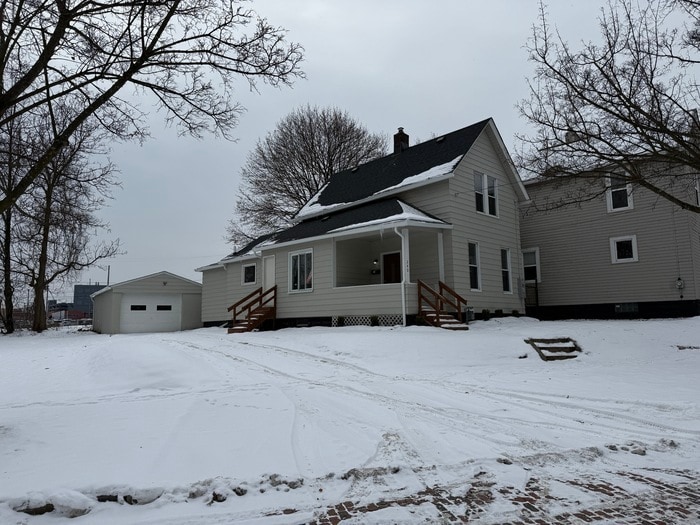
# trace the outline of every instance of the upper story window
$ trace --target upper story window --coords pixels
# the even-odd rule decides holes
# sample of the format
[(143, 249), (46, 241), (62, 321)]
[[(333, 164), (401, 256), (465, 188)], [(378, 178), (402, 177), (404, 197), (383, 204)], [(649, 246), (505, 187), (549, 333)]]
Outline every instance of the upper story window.
[(612, 238), (610, 240), (611, 259), (613, 264), (621, 263), (634, 262), (638, 261), (638, 257), (636, 235), (622, 237)]
[(291, 252), (289, 258), (289, 268), (290, 274), (289, 291), (312, 291), (313, 287), (313, 251), (309, 249), (296, 252)]
[(523, 259), (523, 269), (525, 282), (540, 282), (539, 265), (539, 248), (530, 248), (522, 251)]
[(606, 190), (606, 196), (608, 211), (610, 212), (629, 209), (633, 209), (633, 203), (631, 191), (631, 187), (624, 178), (620, 177), (611, 176), (606, 179), (607, 192)]
[(252, 284), (256, 284), (256, 264), (255, 263), (242, 266), (242, 285)]
[(477, 212), (489, 214), (487, 215), (497, 216), (498, 212), (497, 179), (492, 177), (478, 172), (474, 172), (475, 201)]

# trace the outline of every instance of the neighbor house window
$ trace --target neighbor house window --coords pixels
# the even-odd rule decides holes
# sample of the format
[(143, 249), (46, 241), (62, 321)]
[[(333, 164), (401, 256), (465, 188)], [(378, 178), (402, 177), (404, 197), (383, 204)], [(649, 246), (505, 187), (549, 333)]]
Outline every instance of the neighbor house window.
[(156, 310), (159, 311), (172, 311), (172, 305), (164, 305), (158, 304)]
[(510, 249), (501, 249), (501, 266), (502, 284), (503, 292), (508, 293), (512, 293), (511, 278)]
[(539, 267), (539, 250), (537, 247), (532, 249), (527, 249), (522, 251), (523, 259), (523, 268), (524, 278), (526, 282), (540, 282)]
[(256, 264), (252, 264), (242, 265), (242, 285), (251, 284), (255, 284), (256, 280)]
[(629, 209), (633, 209), (633, 204), (631, 192), (631, 187), (624, 178), (612, 176), (607, 178), (607, 188), (606, 195), (608, 210), (609, 212)]
[(497, 216), (497, 180), (493, 177), (478, 172), (474, 172), (475, 201), (477, 212), (486, 213), (493, 216)]
[(633, 236), (619, 237), (610, 239), (611, 258), (613, 264), (618, 263), (634, 262), (638, 260), (636, 236), (632, 235)]
[(290, 253), (290, 291), (311, 291), (313, 287), (313, 254), (312, 250), (307, 250), (303, 251), (295, 252)]
[(135, 304), (131, 304), (133, 305), (130, 305), (130, 310), (133, 311), (143, 311), (147, 310), (147, 309), (146, 305)]
[(476, 243), (468, 243), (468, 249), (469, 257), (468, 255), (469, 270), (470, 286), (471, 290), (481, 290), (480, 281), (480, 274), (479, 251), (479, 245)]

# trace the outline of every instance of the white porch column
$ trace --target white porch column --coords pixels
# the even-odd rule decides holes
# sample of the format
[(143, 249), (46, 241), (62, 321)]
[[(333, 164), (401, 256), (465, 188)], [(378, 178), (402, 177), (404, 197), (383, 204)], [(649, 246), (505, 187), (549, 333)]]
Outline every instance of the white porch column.
[(438, 230), (438, 240), (437, 238), (438, 246), (438, 258), (439, 280), (445, 283), (445, 275), (444, 252), (444, 245), (443, 232)]
[(401, 230), (402, 247), (401, 251), (402, 257), (402, 272), (404, 272), (402, 278), (402, 282), (406, 283), (411, 281), (410, 276), (410, 263), (409, 240), (409, 230), (405, 228)]

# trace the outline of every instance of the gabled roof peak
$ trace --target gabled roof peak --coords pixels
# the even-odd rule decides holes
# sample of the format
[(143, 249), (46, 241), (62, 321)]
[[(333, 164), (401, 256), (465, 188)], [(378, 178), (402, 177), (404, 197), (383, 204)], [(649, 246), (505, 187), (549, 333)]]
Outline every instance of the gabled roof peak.
[[(457, 164), (468, 151), (492, 119), (489, 118), (466, 127), (409, 147), (407, 143), (408, 137), (401, 127), (395, 137), (395, 152), (391, 154), (352, 168), (333, 174), (328, 181), (317, 193), (298, 213), (296, 218), (302, 220), (360, 203), (374, 200), (404, 191), (408, 185), (429, 184), (451, 174)], [(402, 134), (406, 137), (405, 147), (396, 151), (396, 144), (403, 141)]]

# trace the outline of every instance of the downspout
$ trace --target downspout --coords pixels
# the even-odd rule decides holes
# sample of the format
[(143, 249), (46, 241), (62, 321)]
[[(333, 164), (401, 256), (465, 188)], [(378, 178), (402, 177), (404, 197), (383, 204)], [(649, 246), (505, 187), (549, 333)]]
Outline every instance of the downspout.
[(405, 289), (406, 277), (406, 273), (404, 266), (404, 260), (406, 257), (406, 252), (405, 247), (406, 243), (406, 239), (403, 234), (399, 232), (398, 227), (394, 226), (394, 231), (401, 239), (401, 244), (402, 248), (401, 252), (402, 256), (402, 265), (401, 272), (402, 276), (401, 283), (402, 316), (403, 327), (407, 326), (406, 317), (406, 296)]

